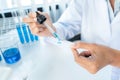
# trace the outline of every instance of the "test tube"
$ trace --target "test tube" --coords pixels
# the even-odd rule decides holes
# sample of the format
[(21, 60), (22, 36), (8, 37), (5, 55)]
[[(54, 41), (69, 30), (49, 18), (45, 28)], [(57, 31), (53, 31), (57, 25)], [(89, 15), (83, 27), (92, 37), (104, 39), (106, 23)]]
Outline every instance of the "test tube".
[[(15, 22), (14, 26), (16, 26), (17, 32), (18, 32), (19, 39), (21, 43), (24, 44), (25, 41), (24, 41), (24, 38), (22, 33), (22, 29), (20, 28), (20, 24), (18, 24), (20, 20), (18, 19), (17, 10), (15, 10), (12, 13), (13, 18), (14, 18)], [(15, 7), (15, 6), (12, 6)], [(13, 4), (14, 5), (14, 4)]]
[[(28, 32), (30, 37), (31, 42), (34, 42), (35, 40), (34, 36), (31, 32), (28, 25), (27, 24), (28, 28)], [(26, 10), (25, 11), (26, 15), (28, 15), (28, 13), (32, 10), (28, 9)]]
[(2, 54), (1, 56), (2, 52), (0, 47), (0, 63), (2, 60)]
[[(4, 29), (5, 27), (5, 17), (4, 12), (2, 7), (0, 8), (2, 19), (2, 25), (0, 27), (1, 27), (0, 30), (0, 38), (3, 34), (3, 29), (6, 30)], [(0, 61), (2, 61), (2, 55), (1, 46), (0, 49)], [(6, 32), (7, 31), (5, 31), (5, 32)]]
[[(35, 0), (31, 0), (31, 5), (32, 9), (31, 7), (32, 12), (36, 12), (37, 10), (36, 3), (35, 5)], [(38, 36), (35, 35), (34, 38), (37, 42), (39, 40)]]
[[(19, 36), (22, 42), (23, 40), (23, 43), (28, 43), (33, 41), (31, 40), (30, 39), (30, 35), (28, 25), (24, 23), (22, 23), (21, 18), (23, 18), (25, 16), (25, 12), (21, 3), (20, 0), (18, 0), (17, 4), (18, 6), (20, 16), (19, 17), (19, 21), (20, 23), (17, 28)], [(22, 34), (24, 36), (21, 36), (21, 32)]]
[(6, 20), (5, 19), (4, 11), (1, 7), (1, 13), (3, 20), (1, 31), (1, 34), (6, 33), (5, 24)]
[[(16, 11), (18, 11), (19, 14), (17, 14), (17, 12), (15, 12), (15, 17), (17, 17), (18, 22), (16, 22), (16, 29), (17, 29), (18, 35), (19, 36), (19, 39), (20, 41), (23, 44), (25, 43), (25, 39), (23, 34), (23, 31), (21, 27), (22, 27), (22, 23), (20, 19), (20, 12), (21, 10), (18, 9), (18, 10), (16, 9)], [(19, 8), (20, 6), (18, 6), (18, 3), (15, 2), (15, 0), (13, 0), (13, 4), (12, 5), (14, 5), (17, 4), (17, 6), (16, 7)], [(15, 7), (15, 6), (14, 6)], [(21, 9), (21, 8), (20, 8)]]
[(2, 58), (0, 54), (0, 63), (2, 60)]

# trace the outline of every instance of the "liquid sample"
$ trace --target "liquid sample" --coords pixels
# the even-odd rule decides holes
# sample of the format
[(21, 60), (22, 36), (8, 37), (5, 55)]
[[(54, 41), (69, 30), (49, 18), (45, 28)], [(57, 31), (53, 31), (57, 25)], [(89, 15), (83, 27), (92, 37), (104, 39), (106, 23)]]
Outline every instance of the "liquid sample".
[(2, 56), (0, 54), (0, 61), (2, 61)]
[(18, 48), (11, 48), (6, 50), (1, 54), (3, 54), (3, 58), (4, 58), (6, 63), (11, 64), (18, 62), (21, 58), (20, 53)]
[(53, 36), (58, 39), (58, 42), (56, 43), (61, 44), (61, 40), (57, 33), (53, 33)]

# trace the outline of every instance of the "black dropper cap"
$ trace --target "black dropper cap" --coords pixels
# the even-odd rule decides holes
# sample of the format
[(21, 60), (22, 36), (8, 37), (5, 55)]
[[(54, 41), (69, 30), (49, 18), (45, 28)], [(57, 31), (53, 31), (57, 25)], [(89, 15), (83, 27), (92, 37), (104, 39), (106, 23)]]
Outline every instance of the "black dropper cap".
[(36, 15), (37, 19), (37, 22), (40, 24), (42, 24), (46, 21), (46, 17), (43, 15), (42, 15), (37, 12), (36, 11), (37, 17)]
[(56, 6), (56, 10), (58, 10), (59, 9), (59, 5), (57, 4)]
[(2, 14), (0, 14), (0, 18), (3, 18)]

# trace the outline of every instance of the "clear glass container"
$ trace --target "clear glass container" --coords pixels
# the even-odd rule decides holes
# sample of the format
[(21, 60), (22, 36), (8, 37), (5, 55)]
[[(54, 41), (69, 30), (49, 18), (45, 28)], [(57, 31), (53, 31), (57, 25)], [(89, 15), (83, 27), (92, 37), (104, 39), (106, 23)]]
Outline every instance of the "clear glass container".
[(21, 57), (18, 45), (18, 40), (17, 36), (14, 35), (16, 34), (8, 34), (10, 35), (5, 34), (1, 36), (0, 37), (0, 51), (2, 59), (5, 63), (9, 64), (13, 64), (18, 62), (21, 58)]

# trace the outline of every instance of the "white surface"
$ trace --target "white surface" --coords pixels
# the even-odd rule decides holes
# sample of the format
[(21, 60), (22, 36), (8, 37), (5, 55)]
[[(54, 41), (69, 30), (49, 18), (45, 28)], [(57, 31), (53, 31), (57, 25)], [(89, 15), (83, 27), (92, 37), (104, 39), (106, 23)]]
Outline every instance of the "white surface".
[(9, 78), (12, 71), (10, 68), (6, 67), (0, 67), (0, 80), (8, 80), (8, 78)]
[(9, 80), (23, 80), (23, 78), (28, 77), (28, 80), (110, 80), (110, 66), (106, 67), (100, 71), (95, 75), (90, 74), (84, 69), (75, 63), (72, 53), (69, 46), (71, 44), (62, 43), (68, 45), (66, 46), (61, 44), (56, 44), (55, 40), (54, 43), (54, 44), (45, 40), (45, 42), (42, 40), (40, 40), (40, 43), (38, 42), (34, 44), (28, 45), (20, 45), (20, 50), (22, 54), (22, 58), (21, 62), (17, 67), (13, 67), (14, 72), (13, 73)]

